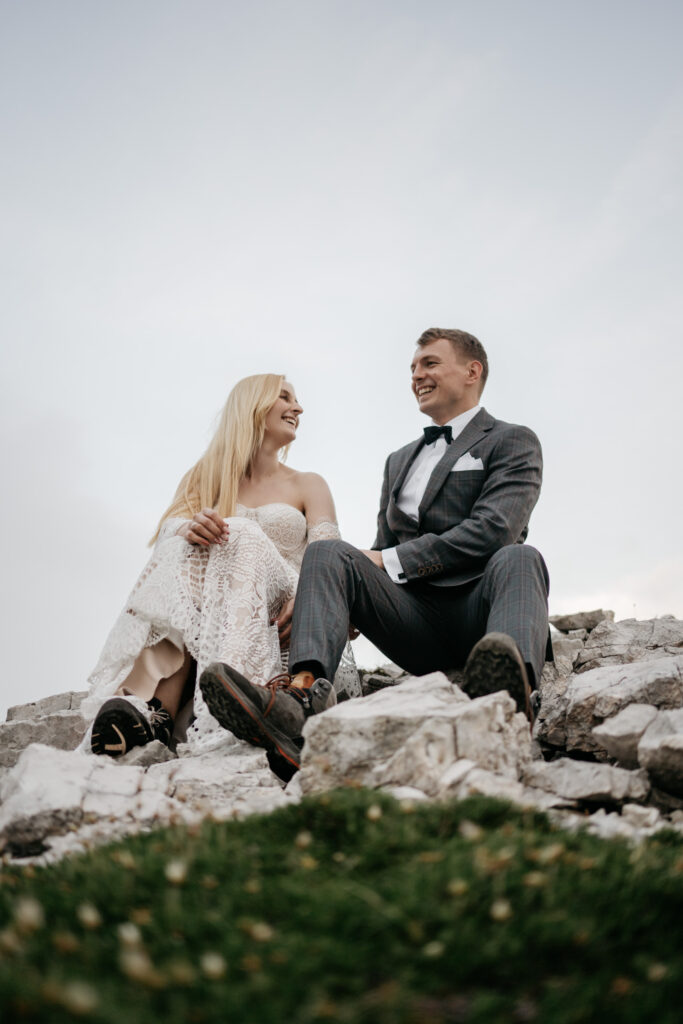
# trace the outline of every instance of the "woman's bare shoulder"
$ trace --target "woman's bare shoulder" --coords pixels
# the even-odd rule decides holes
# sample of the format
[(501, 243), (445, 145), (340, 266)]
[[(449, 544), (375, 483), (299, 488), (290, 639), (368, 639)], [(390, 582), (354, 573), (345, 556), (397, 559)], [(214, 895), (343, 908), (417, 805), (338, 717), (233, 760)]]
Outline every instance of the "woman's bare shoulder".
[(314, 472), (292, 471), (297, 475), (292, 480), (302, 501), (307, 518), (322, 517), (334, 519), (335, 514), (334, 504), (330, 489), (326, 481), (320, 474)]
[(291, 467), (287, 467), (292, 475), (290, 479), (295, 483), (307, 491), (319, 492), (324, 491), (329, 492), (329, 487), (326, 481), (320, 474), (310, 471), (302, 471), (291, 469)]

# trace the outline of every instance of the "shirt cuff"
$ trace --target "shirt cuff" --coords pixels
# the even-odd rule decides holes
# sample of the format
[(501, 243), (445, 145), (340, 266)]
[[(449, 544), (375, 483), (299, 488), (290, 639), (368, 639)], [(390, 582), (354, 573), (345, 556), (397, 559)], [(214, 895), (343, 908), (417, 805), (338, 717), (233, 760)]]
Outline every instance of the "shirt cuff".
[(390, 578), (396, 583), (401, 584), (405, 584), (406, 580), (399, 557), (396, 552), (396, 547), (382, 550), (382, 557), (384, 566)]

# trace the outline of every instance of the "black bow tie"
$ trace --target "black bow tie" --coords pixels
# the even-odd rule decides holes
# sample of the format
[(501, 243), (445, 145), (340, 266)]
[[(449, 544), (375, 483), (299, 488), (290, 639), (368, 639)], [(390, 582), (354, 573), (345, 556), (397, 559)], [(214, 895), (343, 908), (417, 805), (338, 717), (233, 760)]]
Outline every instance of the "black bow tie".
[(445, 439), (447, 444), (450, 444), (452, 440), (452, 429), (450, 425), (444, 426), (429, 426), (424, 428), (425, 444), (432, 444), (442, 435)]

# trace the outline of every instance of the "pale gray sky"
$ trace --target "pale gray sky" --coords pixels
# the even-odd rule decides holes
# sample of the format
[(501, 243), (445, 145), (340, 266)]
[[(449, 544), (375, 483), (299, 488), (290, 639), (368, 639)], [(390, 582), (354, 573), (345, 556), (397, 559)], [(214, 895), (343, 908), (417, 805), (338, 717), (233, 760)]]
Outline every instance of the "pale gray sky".
[(415, 437), (423, 424), (408, 387), (414, 340), (427, 325), (461, 327), (478, 335), (488, 349), (492, 372), (483, 401), (494, 416), (531, 425), (543, 442), (547, 473), (528, 539), (542, 550), (551, 569), (551, 612), (607, 605), (620, 617), (683, 613), (681, 438), (681, 267), (683, 152), (682, 7), (676, 2), (600, 2), (380, 0), (234, 3), (229, 0), (121, 0), (108, 4), (79, 0), (0, 2), (0, 170), (3, 370), (0, 405), (4, 481), (2, 533), (6, 550), (1, 618), (7, 658), (0, 683), (0, 715), (6, 706), (69, 688), (82, 689), (112, 623), (147, 556), (145, 544), (184, 471), (203, 451), (216, 413), (236, 379), (258, 371), (287, 372), (306, 410), (289, 464), (321, 472), (333, 487), (344, 537), (363, 547), (372, 541), (385, 454)]

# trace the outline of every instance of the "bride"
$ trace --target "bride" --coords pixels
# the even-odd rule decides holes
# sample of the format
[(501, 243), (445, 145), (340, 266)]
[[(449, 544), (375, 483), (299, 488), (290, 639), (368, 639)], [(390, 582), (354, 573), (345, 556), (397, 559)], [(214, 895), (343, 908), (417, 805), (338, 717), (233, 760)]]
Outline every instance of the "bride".
[[(90, 690), (81, 708), (86, 720), (94, 720), (82, 744), (97, 754), (119, 756), (154, 739), (186, 741), (190, 752), (201, 752), (235, 740), (210, 714), (196, 680), (210, 662), (227, 662), (262, 686), (285, 668), (298, 573), (307, 543), (339, 536), (333, 500), (325, 480), (317, 474), (295, 471), (281, 461), (295, 438), (302, 410), (291, 384), (278, 374), (261, 374), (239, 380), (228, 397), (216, 431), (205, 453), (181, 480), (174, 499), (162, 517), (153, 540), (154, 550), (107, 640), (98, 663), (89, 680)], [(349, 645), (333, 684), (339, 699), (360, 695), (360, 685)]]

